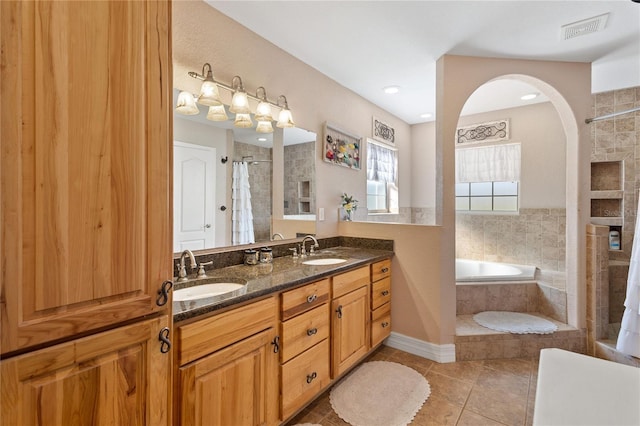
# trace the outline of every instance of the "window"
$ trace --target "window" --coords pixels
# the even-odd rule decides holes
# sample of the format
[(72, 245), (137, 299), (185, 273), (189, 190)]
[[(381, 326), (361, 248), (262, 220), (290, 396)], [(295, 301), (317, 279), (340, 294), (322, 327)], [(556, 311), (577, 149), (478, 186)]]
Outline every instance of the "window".
[(456, 198), (456, 210), (463, 211), (501, 211), (518, 212), (518, 182), (511, 181), (509, 182), (481, 182), (457, 183), (455, 192)]
[(397, 161), (397, 149), (382, 145), (369, 140), (367, 146), (367, 208), (370, 213), (398, 213)]

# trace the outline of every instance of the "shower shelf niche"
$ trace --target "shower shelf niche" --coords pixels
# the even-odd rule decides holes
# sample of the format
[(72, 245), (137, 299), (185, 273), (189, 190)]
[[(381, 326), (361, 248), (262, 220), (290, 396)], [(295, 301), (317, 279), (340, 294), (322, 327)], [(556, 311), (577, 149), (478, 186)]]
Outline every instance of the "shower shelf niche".
[(590, 194), (591, 202), (591, 223), (598, 225), (613, 226), (623, 226), (623, 199), (624, 195), (623, 186), (623, 166), (622, 161), (591, 162), (591, 190)]

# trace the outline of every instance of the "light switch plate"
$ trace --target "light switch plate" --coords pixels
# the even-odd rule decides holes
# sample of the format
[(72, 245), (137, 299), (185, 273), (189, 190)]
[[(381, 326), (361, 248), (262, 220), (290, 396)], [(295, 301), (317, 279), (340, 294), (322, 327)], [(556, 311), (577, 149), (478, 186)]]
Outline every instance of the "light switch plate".
[(325, 219), (325, 212), (324, 208), (319, 208), (318, 211), (318, 220), (320, 221), (324, 221)]

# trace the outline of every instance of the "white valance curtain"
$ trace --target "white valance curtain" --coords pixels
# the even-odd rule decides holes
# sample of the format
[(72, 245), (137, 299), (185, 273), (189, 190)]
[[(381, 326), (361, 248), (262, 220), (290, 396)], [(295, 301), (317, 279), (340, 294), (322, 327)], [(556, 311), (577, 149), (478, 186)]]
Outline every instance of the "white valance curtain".
[(456, 149), (455, 155), (456, 169), (456, 183), (475, 182), (508, 182), (520, 180), (521, 155), (521, 147), (519, 143), (514, 144), (508, 144)]
[(395, 149), (382, 146), (375, 143), (370, 142), (368, 143), (367, 164), (367, 180), (383, 181), (389, 183), (397, 183), (397, 152)]
[(234, 162), (232, 176), (232, 241), (233, 245), (254, 243), (255, 241), (251, 201), (248, 167), (247, 162)]

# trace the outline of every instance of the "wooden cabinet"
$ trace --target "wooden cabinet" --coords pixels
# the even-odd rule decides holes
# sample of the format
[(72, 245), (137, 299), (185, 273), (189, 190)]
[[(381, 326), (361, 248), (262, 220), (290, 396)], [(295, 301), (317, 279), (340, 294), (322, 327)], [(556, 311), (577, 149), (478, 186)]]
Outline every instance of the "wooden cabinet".
[(332, 332), (331, 336), (332, 342), (332, 377), (335, 378), (343, 373), (367, 353), (370, 347), (370, 304), (369, 297), (370, 275), (369, 265), (333, 277), (332, 282), (333, 297), (332, 304)]
[(287, 419), (326, 387), (330, 384), (330, 359), (329, 336), (330, 332), (329, 305), (330, 279), (325, 279), (282, 293), (281, 354), (281, 419)]
[(167, 388), (170, 378), (171, 364), (169, 355), (162, 352), (157, 330), (170, 326), (170, 320), (166, 315), (71, 341), (0, 361), (0, 375), (2, 379), (1, 419), (4, 425), (144, 425), (169, 425), (170, 402)]
[(266, 299), (177, 328), (176, 335), (178, 368), (175, 376), (178, 388), (174, 414), (174, 425), (273, 425), (278, 423), (278, 384), (277, 295)]
[(391, 259), (385, 259), (371, 265), (372, 282), (371, 285), (371, 347), (375, 347), (390, 335), (391, 329)]
[(157, 292), (164, 280), (171, 279), (171, 106), (170, 3), (166, 1), (129, 1), (109, 2), (0, 2), (1, 88), (0, 236), (2, 264), (0, 282), (1, 304), (1, 348), (4, 355), (47, 344), (168, 309), (156, 305)]

